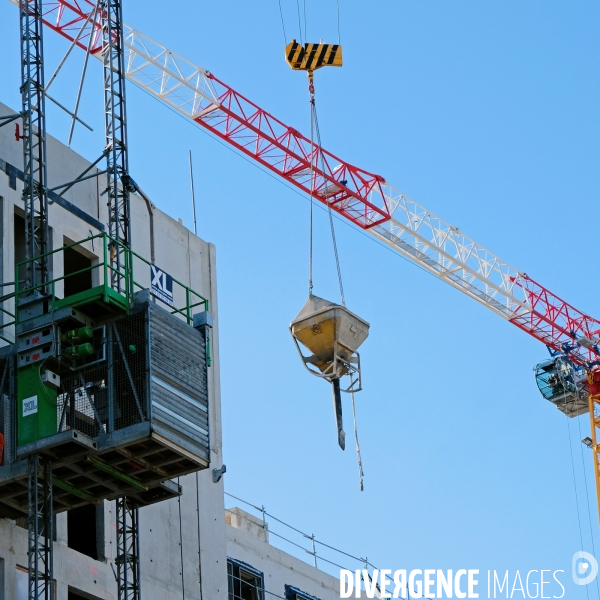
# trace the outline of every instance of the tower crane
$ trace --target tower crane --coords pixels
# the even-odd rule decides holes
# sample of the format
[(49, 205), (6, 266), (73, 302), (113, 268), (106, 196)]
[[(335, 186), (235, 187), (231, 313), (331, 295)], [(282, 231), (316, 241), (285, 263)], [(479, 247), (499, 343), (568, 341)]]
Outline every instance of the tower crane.
[[(316, 146), (297, 130), (287, 125), (232, 88), (211, 72), (189, 61), (133, 28), (123, 25), (125, 77), (161, 101), (299, 189), (318, 200), (358, 227), (546, 345), (553, 357), (536, 368), (539, 390), (570, 418), (589, 411), (592, 431), (588, 444), (593, 451), (595, 476), (600, 514), (600, 322), (582, 312), (393, 186), (383, 177), (346, 162), (322, 147)], [(97, 58), (102, 59), (102, 47), (98, 35), (101, 25), (98, 17), (90, 18), (95, 6), (90, 0), (52, 0), (44, 3), (43, 22), (51, 29), (85, 50)]]

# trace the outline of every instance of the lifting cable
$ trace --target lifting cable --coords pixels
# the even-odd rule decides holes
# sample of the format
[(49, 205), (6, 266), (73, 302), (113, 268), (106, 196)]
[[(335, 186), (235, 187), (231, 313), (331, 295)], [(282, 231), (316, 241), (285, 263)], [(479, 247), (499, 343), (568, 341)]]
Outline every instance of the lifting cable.
[[(574, 485), (577, 514), (581, 549), (583, 552), (583, 540), (582, 533), (580, 512), (579, 508), (578, 495), (574, 463), (572, 445), (571, 435), (570, 428), (570, 424), (567, 419), (568, 438), (571, 460), (573, 483)], [(589, 593), (588, 586), (586, 586), (586, 593), (588, 600), (589, 600)]]
[(356, 414), (354, 392), (353, 390), (351, 393), (352, 408), (355, 440), (357, 458), (357, 462), (359, 475), (360, 491), (364, 491), (363, 479), (364, 475), (362, 465), (362, 461), (357, 429)]
[[(310, 225), (309, 276), (309, 295), (312, 294), (313, 282), (312, 264), (313, 262), (313, 200), (317, 175), (317, 165), (315, 165), (315, 156), (318, 151), (320, 159), (321, 172), (325, 174), (325, 167), (323, 158), (320, 132), (315, 101), (314, 84), (314, 75), (313, 71), (308, 71), (309, 85), (309, 99), (311, 110), (311, 161), (310, 165), (311, 173)], [(337, 273), (342, 305), (346, 306), (340, 265), (335, 233), (331, 204), (327, 201), (328, 214)], [(315, 133), (317, 140), (317, 147), (315, 147), (314, 140)]]
[(306, 0), (303, 0), (303, 6), (304, 26), (304, 36), (307, 41), (308, 39), (307, 32), (307, 28), (306, 9)]
[[(593, 555), (596, 556), (591, 514), (589, 492), (586, 474), (585, 460), (583, 450), (583, 443), (580, 444), (581, 457), (587, 504), (588, 518), (590, 529), (590, 535)], [(582, 439), (581, 422), (580, 417), (577, 417), (579, 432), (579, 438)], [(598, 597), (600, 598), (600, 586), (597, 577), (596, 580), (596, 585), (598, 593)], [(579, 399), (579, 390), (576, 385), (577, 396)]]
[(296, 0), (297, 8), (297, 14), (299, 30), (301, 44), (304, 45), (304, 40), (302, 32), (302, 27), (300, 13), (300, 9), (299, 0)]
[[(589, 496), (589, 492), (586, 474), (585, 460), (583, 452), (583, 443), (580, 447), (581, 456), (581, 460), (585, 489), (585, 493), (587, 504), (588, 520), (590, 528), (590, 535), (593, 555), (596, 556)], [(571, 448), (570, 448), (576, 499), (578, 510), (578, 516), (580, 532), (580, 537), (583, 551), (583, 545), (581, 529), (581, 520), (580, 522), (577, 488), (575, 481), (574, 461)], [(571, 376), (573, 380), (576, 400), (580, 404), (582, 400), (579, 387), (576, 382), (576, 374), (574, 369), (571, 365)], [(563, 388), (567, 389), (563, 375), (562, 370), (558, 368), (557, 372)], [(582, 439), (581, 421), (578, 415), (577, 420), (579, 432), (579, 438)], [(569, 442), (571, 445), (570, 424), (569, 419), (567, 421), (569, 432)], [(596, 585), (599, 597), (600, 599), (600, 586), (596, 578)], [(571, 407), (574, 409), (577, 407), (574, 400)], [(569, 357), (565, 357), (567, 362)]]
[[(576, 505), (576, 509), (581, 549), (583, 552), (583, 537), (582, 532), (580, 510), (579, 505), (577, 484), (574, 461), (569, 418), (567, 418), (567, 422), (568, 440), (571, 460), (572, 474)], [(562, 385), (563, 389), (567, 390), (566, 382), (561, 368), (559, 367), (557, 371), (558, 376)], [(586, 593), (588, 600), (589, 600), (589, 591), (586, 585)], [(570, 363), (565, 361), (567, 365)], [(576, 394), (578, 397), (578, 390)], [(575, 405), (573, 401), (573, 406)], [(577, 389), (576, 384), (575, 387)]]
[(281, 4), (281, 0), (278, 0), (280, 16), (281, 20), (282, 28), (284, 39), (284, 44), (288, 43), (287, 42), (287, 38), (286, 34), (285, 29), (283, 14)]

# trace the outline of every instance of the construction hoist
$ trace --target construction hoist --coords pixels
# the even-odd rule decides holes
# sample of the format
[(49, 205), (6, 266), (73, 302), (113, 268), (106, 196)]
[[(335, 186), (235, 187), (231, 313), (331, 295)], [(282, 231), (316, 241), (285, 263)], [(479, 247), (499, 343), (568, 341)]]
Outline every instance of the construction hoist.
[[(56, 484), (50, 455), (37, 450), (36, 443), (56, 432), (58, 376), (43, 366), (45, 362), (58, 357), (55, 327), (63, 313), (53, 303), (56, 299), (50, 280), (48, 207), (49, 203), (46, 138), (46, 86), (44, 76), (43, 29), (44, 13), (42, 0), (19, 0), (22, 111), (0, 119), (0, 126), (21, 119), (23, 134), (17, 124), (16, 139), (23, 142), (23, 201), (25, 228), (25, 260), (22, 265), (23, 277), (16, 276), (14, 294), (17, 314), (15, 328), (16, 344), (20, 350), (41, 341), (48, 346), (34, 347), (33, 353), (18, 361), (18, 438), (20, 446), (35, 448), (27, 451), (28, 475), (28, 591), (28, 600), (51, 600), (55, 597), (53, 567), (54, 514), (53, 489)], [(104, 157), (107, 163), (106, 169), (93, 176), (106, 175), (111, 239), (110, 258), (111, 288), (119, 293), (131, 285), (125, 274), (125, 250), (130, 248), (131, 240), (129, 197), (132, 187), (128, 171), (125, 98), (125, 51), (122, 21), (122, 0), (98, 0), (84, 27), (90, 22), (90, 40), (96, 35), (101, 39), (104, 74), (104, 105), (106, 142), (102, 156), (76, 179), (53, 189), (61, 195), (77, 183), (90, 178), (85, 174)], [(117, 499), (117, 546), (116, 555), (118, 600), (140, 600), (139, 579), (138, 508), (125, 497)], [(82, 356), (91, 354), (92, 328), (86, 325), (66, 332), (60, 339), (66, 342), (86, 342), (66, 348), (64, 356), (68, 358), (70, 352)], [(79, 315), (71, 306), (64, 314)], [(34, 338), (36, 325), (43, 333)], [(47, 400), (38, 404), (38, 396)]]
[[(311, 374), (328, 380), (332, 385), (334, 411), (337, 429), (339, 446), (345, 450), (345, 434), (343, 426), (341, 392), (351, 393), (357, 455), (361, 490), (363, 489), (363, 474), (356, 425), (354, 394), (362, 389), (359, 348), (368, 336), (369, 324), (346, 308), (332, 215), (331, 203), (342, 190), (339, 186), (322, 186), (319, 181), (324, 177), (324, 169), (320, 134), (315, 102), (314, 71), (325, 66), (342, 67), (342, 46), (338, 44), (314, 43), (299, 44), (295, 39), (285, 47), (286, 61), (293, 70), (307, 71), (309, 98), (311, 111), (310, 168), (311, 183), (309, 289), (309, 298), (290, 326), (290, 331), (304, 365)], [(313, 223), (313, 201), (316, 196), (327, 205), (342, 304), (334, 303), (313, 295), (312, 261)], [(301, 349), (301, 345), (313, 354), (305, 356)], [(348, 383), (342, 386), (339, 381), (348, 377)]]

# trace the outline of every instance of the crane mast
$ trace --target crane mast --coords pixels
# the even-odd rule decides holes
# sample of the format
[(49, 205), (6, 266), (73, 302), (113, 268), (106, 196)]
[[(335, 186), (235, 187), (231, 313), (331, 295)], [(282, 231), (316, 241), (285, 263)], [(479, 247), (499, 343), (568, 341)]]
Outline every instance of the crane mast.
[(23, 142), (24, 184), (22, 196), (24, 201), (25, 221), (26, 258), (32, 259), (27, 265), (25, 276), (25, 286), (35, 294), (43, 294), (48, 272), (47, 260), (48, 220), (46, 136), (45, 94), (44, 87), (42, 5), (41, 0), (20, 0), (20, 28), (22, 83), (22, 115), (23, 131), (20, 137)]

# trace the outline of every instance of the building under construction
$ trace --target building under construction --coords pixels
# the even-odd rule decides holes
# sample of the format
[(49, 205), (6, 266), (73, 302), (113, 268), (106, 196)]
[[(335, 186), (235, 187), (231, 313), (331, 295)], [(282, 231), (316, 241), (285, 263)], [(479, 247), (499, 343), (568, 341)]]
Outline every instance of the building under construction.
[[(124, 498), (135, 510), (137, 535), (124, 560), (138, 561), (133, 570), (145, 598), (257, 600), (261, 598), (326, 599), (340, 597), (338, 580), (269, 545), (266, 523), (238, 509), (224, 510), (215, 247), (154, 206), (145, 195), (131, 193), (130, 208), (135, 250), (126, 250), (122, 268), (128, 287), (116, 293), (111, 285), (110, 260), (114, 242), (104, 228), (110, 217), (95, 177), (80, 182), (62, 196), (50, 193), (47, 301), (53, 306), (49, 313), (19, 303), (26, 263), (23, 195), (22, 140), (16, 140), (12, 127), (0, 128), (0, 225), (2, 233), (0, 272), (3, 285), (0, 362), (1, 397), (0, 426), (4, 448), (0, 470), (0, 600), (28, 599), (28, 464), (32, 454), (38, 455), (41, 479), (44, 465), (51, 464), (53, 504), (53, 586), (56, 600), (118, 598), (119, 544), (119, 535), (118, 505)], [(91, 164), (54, 138), (47, 136), (48, 188), (70, 181)], [(15, 111), (0, 104), (0, 117)], [(23, 423), (28, 416), (35, 416), (34, 423)]]
[[(541, 394), (569, 418), (589, 413), (591, 434), (581, 441), (592, 451), (600, 512), (600, 321), (578, 310), (389, 184), (386, 178), (342, 160), (322, 147), (316, 109), (314, 70), (342, 64), (338, 14), (338, 44), (290, 42), (284, 52), (290, 68), (307, 72), (311, 116), (310, 139), (246, 98), (208, 71), (122, 23), (122, 0), (77, 1), (8, 0), (18, 6), (22, 103), (19, 108), (0, 105), (0, 568), (0, 600), (38, 600), (119, 599), (162, 598), (325, 600), (339, 597), (339, 582), (317, 568), (316, 539), (295, 529), (312, 544), (312, 567), (270, 546), (265, 509), (259, 519), (237, 508), (225, 511), (219, 375), (219, 330), (214, 247), (156, 208), (129, 172), (125, 83), (130, 81), (310, 198), (308, 300), (289, 328), (306, 371), (331, 383), (339, 447), (347, 447), (342, 415), (342, 392), (349, 393), (354, 414), (354, 394), (362, 389), (359, 349), (371, 326), (346, 307), (332, 214), (336, 214), (543, 343), (551, 355), (534, 369)], [(89, 57), (102, 61), (105, 144), (91, 163), (47, 134), (45, 100), (52, 100), (75, 121)], [(75, 47), (87, 52), (74, 114), (49, 96), (44, 74), (43, 29), (62, 35), (70, 45), (52, 80)], [(341, 305), (313, 295), (313, 207), (322, 202), (328, 213)], [(356, 418), (352, 416), (361, 490), (363, 477)], [(346, 554), (366, 567), (369, 561)]]

